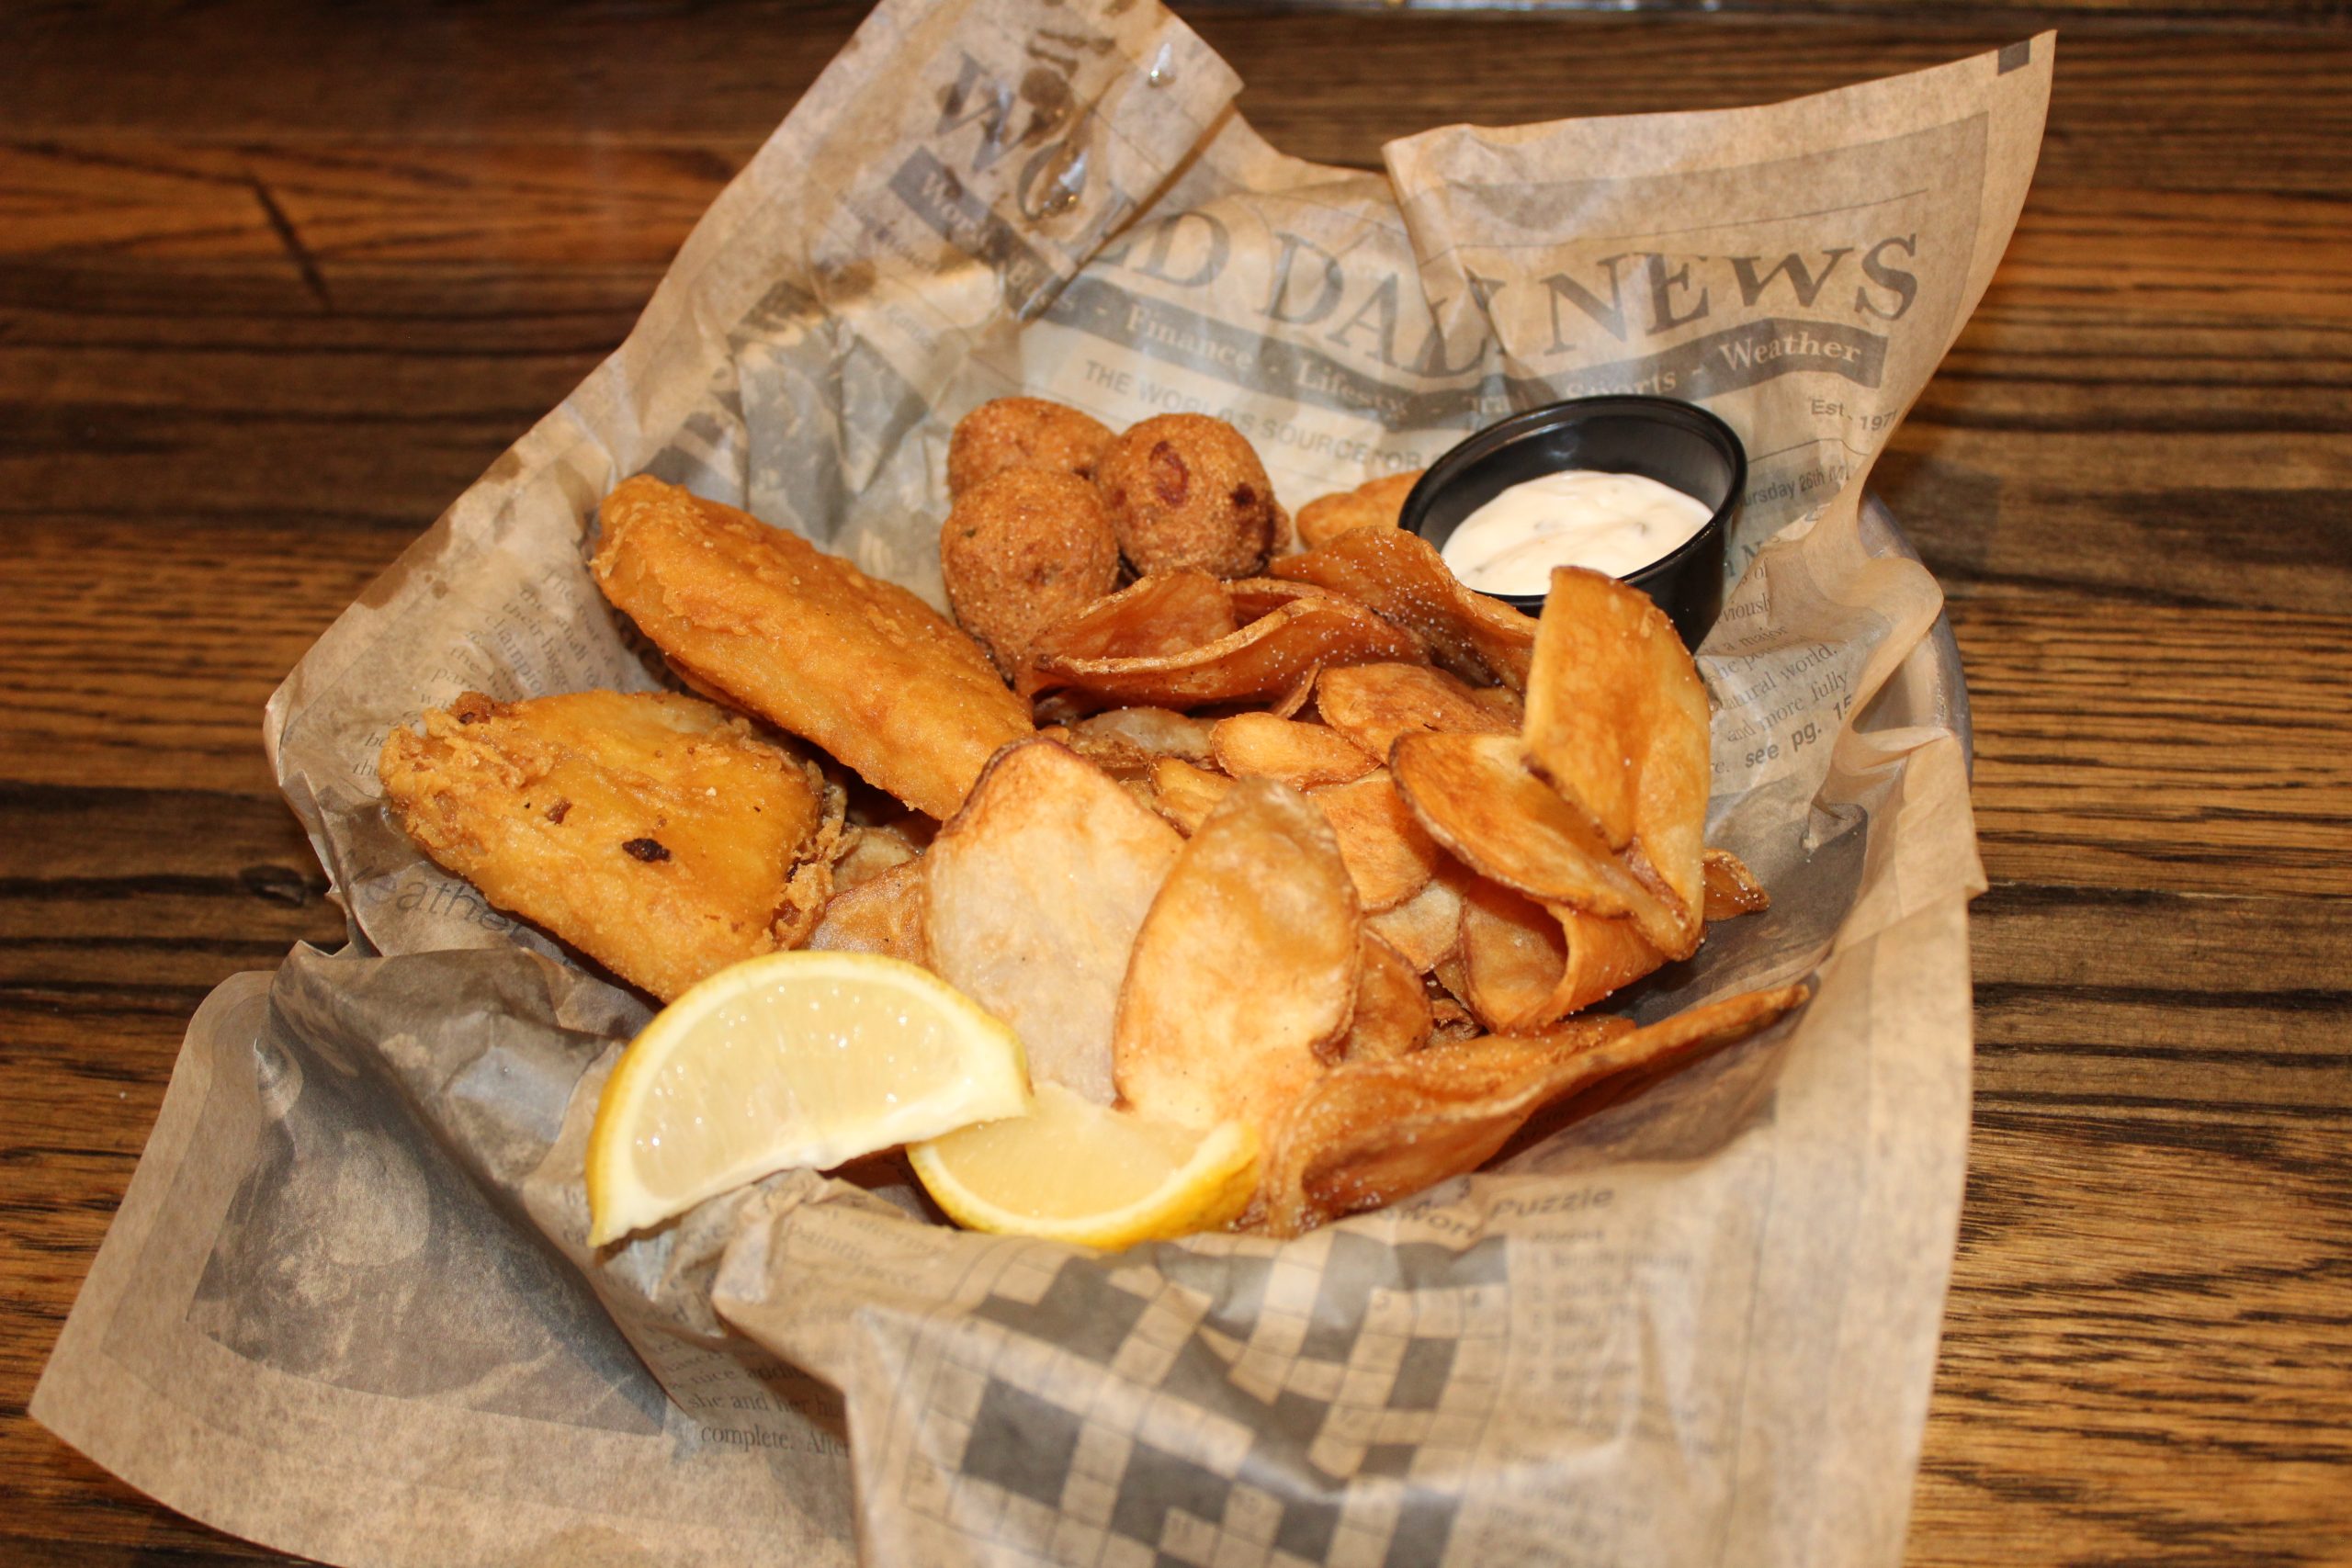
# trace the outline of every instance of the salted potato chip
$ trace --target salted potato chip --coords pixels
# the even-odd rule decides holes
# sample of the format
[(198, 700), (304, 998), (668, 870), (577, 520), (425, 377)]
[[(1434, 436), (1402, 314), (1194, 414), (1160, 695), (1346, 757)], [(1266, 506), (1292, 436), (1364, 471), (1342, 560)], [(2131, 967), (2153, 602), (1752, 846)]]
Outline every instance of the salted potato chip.
[(1012, 1029), (1023, 1043), (1033, 1077), (1054, 1082), (1102, 1105), (1114, 1100), (1112, 1038), (1119, 995), (1136, 935), (1182, 844), (1179, 835), (1100, 770), (1053, 741), (1038, 739), (1008, 748), (989, 763), (963, 808), (942, 828), (926, 856), (924, 926), (930, 967)]
[(1746, 864), (1729, 852), (1713, 848), (1705, 850), (1702, 864), (1704, 882), (1704, 919), (1713, 921), (1762, 911), (1770, 907), (1769, 895)]
[(1473, 680), (1498, 680), (1517, 692), (1526, 688), (1538, 623), (1509, 605), (1463, 587), (1430, 544), (1399, 529), (1365, 528), (1349, 531), (1318, 549), (1275, 561), (1269, 570), (1277, 577), (1314, 584), (1362, 604), (1419, 635), (1442, 667)]
[(1238, 1119), (1262, 1132), (1322, 1069), (1317, 1055), (1344, 1034), (1352, 1015), (1361, 964), (1360, 919), (1351, 886), (1327, 819), (1306, 797), (1273, 780), (1238, 780), (1179, 853), (1137, 935), (1118, 1004), (1114, 1049), (1117, 1089), (1124, 1103), (1147, 1118), (1202, 1128)]
[(1074, 722), (1070, 727), (1072, 747), (1085, 756), (1087, 745), (1107, 741), (1128, 747), (1146, 757), (1176, 757), (1202, 764), (1211, 761), (1213, 723), (1163, 708), (1149, 706), (1131, 706), (1109, 710)]
[(876, 825), (847, 829), (844, 833), (845, 847), (832, 864), (832, 886), (836, 897), (919, 856), (922, 848), (905, 829), (894, 825)]
[(1233, 784), (1227, 776), (1176, 758), (1165, 758), (1156, 761), (1150, 775), (1157, 810), (1187, 836), (1193, 835)]
[(1317, 665), (1305, 672), (1295, 681), (1288, 692), (1274, 701), (1268, 711), (1275, 717), (1291, 718), (1301, 713), (1311, 700), (1317, 680), (1322, 672), (1321, 666)]
[(806, 944), (809, 949), (876, 953), (922, 965), (929, 960), (923, 931), (923, 867), (921, 860), (910, 858), (865, 879), (831, 897)]
[(1438, 868), (1428, 883), (1410, 898), (1390, 909), (1366, 916), (1366, 929), (1392, 945), (1419, 972), (1427, 975), (1458, 953), (1463, 897), (1462, 888), (1474, 879), (1459, 863), (1440, 853)]
[(1529, 771), (1514, 738), (1426, 733), (1401, 738), (1393, 750), (1392, 772), (1408, 804), (1436, 841), (1479, 873), (1540, 902), (1565, 905), (1604, 918), (1628, 917), (1670, 957), (1684, 957), (1696, 948), (1699, 932), (1671, 895), (1646, 883), (1607, 848), (1586, 816)]
[(1258, 1202), (1267, 1234), (1290, 1237), (1343, 1214), (1385, 1204), (1473, 1169), (1493, 1156), (1538, 1108), (1608, 1077), (1656, 1066), (1677, 1055), (1736, 1040), (1765, 1027), (1806, 999), (1806, 987), (1796, 985), (1725, 998), (1640, 1030), (1611, 1019), (1573, 1020), (1546, 1035), (1491, 1035), (1457, 1043), (1436, 1043), (1400, 1057), (1340, 1064), (1314, 1083), (1277, 1122), (1265, 1146)]
[(1265, 577), (1233, 580), (1224, 583), (1238, 624), (1245, 624), (1302, 598), (1329, 595), (1328, 591), (1311, 584)]
[(1355, 1006), (1347, 1033), (1327, 1053), (1328, 1061), (1362, 1061), (1398, 1056), (1420, 1048), (1429, 1040), (1433, 1024), (1432, 1008), (1419, 972), (1389, 944), (1368, 931), (1363, 935)]
[(1362, 778), (1377, 765), (1374, 758), (1344, 736), (1325, 726), (1289, 719), (1266, 713), (1244, 713), (1216, 721), (1212, 735), (1212, 749), (1219, 768), (1231, 777), (1272, 776), (1300, 790)]
[[(1377, 758), (1386, 760), (1396, 739), (1405, 734), (1442, 732), (1518, 735), (1522, 722), (1517, 699), (1507, 688), (1474, 689), (1446, 672), (1426, 665), (1385, 663), (1351, 666), (1324, 671), (1317, 686), (1317, 709), (1324, 722)], [(1489, 693), (1504, 700), (1490, 701)]]
[(1406, 805), (1386, 771), (1383, 770), (1357, 781), (1314, 789), (1308, 795), (1329, 817), (1363, 909), (1374, 915), (1395, 908), (1418, 896), (1435, 874), (1442, 853)]
[(1351, 491), (1326, 495), (1301, 506), (1295, 521), (1299, 537), (1306, 549), (1318, 548), (1356, 527), (1398, 527), (1404, 502), (1426, 469), (1417, 469), (1371, 479)]
[(1433, 988), (1425, 983), (1425, 993), (1429, 998), (1432, 1014), (1431, 1043), (1460, 1041), (1478, 1037), (1487, 1032), (1467, 1008), (1440, 988)]
[(1122, 707), (1074, 719), (1053, 737), (1121, 780), (1148, 777), (1152, 764), (1161, 757), (1171, 756), (1204, 762), (1213, 761), (1210, 740), (1213, 723), (1157, 707)]
[(1463, 908), (1461, 943), (1468, 1004), (1487, 1026), (1500, 1032), (1544, 1029), (1660, 967), (1665, 956), (1628, 919), (1594, 917), (1563, 907), (1545, 907), (1493, 883), (1480, 883), (1466, 896)]
[(1601, 573), (1564, 567), (1555, 570), (1537, 639), (1527, 694), (1525, 752), (1533, 771), (1592, 818), (1608, 847), (1646, 865), (1678, 903), (1682, 936), (1660, 945), (1678, 952), (1695, 941), (1704, 902), (1703, 830), (1710, 780), (1708, 700), (1702, 682), (1671, 622), (1645, 594)]
[[(1033, 658), (1057, 657), (1088, 660), (1161, 658), (1210, 644), (1231, 635), (1240, 625), (1223, 582), (1203, 570), (1182, 570), (1148, 576), (1045, 629), (1035, 641)], [(1051, 682), (1024, 671), (1023, 689), (1039, 689)]]
[(1183, 708), (1283, 696), (1320, 668), (1375, 660), (1412, 660), (1426, 657), (1415, 637), (1359, 604), (1333, 595), (1318, 594), (1294, 599), (1215, 642), (1180, 652), (1145, 657), (1081, 657), (1069, 654), (1048, 637), (1033, 663), (1042, 682), (1066, 684), (1115, 703)]

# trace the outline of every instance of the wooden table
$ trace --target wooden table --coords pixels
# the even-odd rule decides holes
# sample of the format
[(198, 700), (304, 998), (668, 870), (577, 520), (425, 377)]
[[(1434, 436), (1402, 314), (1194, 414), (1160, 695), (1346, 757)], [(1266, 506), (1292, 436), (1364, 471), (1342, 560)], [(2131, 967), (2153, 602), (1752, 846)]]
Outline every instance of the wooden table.
[[(1946, 586), (1975, 703), (1975, 803), (1993, 888), (1973, 911), (1979, 1069), (1969, 1193), (1909, 1544), (1915, 1563), (2352, 1562), (2352, 40), (2343, 7), (2086, 0), (2067, 8), (2041, 173), (1999, 279), (1879, 469), (1878, 483)], [(314, 636), (464, 486), (620, 340), (689, 224), (850, 33), (859, 9), (697, 6), (305, 8), (226, 3), (85, 16), (11, 6), (0, 27), (0, 1559), (60, 1563), (214, 1562), (254, 1552), (148, 1503), (29, 1423), (23, 1404), (138, 1157), (188, 1013), (215, 982), (343, 929), (262, 761), (260, 705)], [(1749, 4), (1706, 16), (1665, 0), (1638, 15), (1186, 10), (1249, 80), (1243, 110), (1279, 146), (1324, 162), (1372, 164), (1383, 138), (1468, 116), (1490, 122), (1770, 100), (1959, 56), (2043, 26), (2053, 7)]]

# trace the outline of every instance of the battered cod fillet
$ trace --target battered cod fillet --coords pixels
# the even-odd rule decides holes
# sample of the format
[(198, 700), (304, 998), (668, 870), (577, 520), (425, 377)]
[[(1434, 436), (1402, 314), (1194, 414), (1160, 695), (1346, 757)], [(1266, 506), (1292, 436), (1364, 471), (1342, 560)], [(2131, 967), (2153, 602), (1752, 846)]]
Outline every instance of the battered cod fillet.
[(1004, 684), (978, 644), (912, 594), (742, 513), (642, 475), (626, 481), (605, 500), (594, 572), (608, 599), (634, 621), (689, 682), (808, 739), (908, 806), (943, 820), (953, 816), (990, 756), (1002, 745), (1035, 733), (1027, 705)]
[(424, 733), (398, 728), (388, 737), (378, 763), (387, 799), (406, 830), (435, 862), (472, 882), (492, 904), (537, 923), (664, 1001), (730, 963), (805, 942), (831, 891), (830, 863), (842, 822), (842, 797), (812, 765), (753, 737), (746, 722), (690, 696), (594, 691), (503, 704), (475, 693), (424, 716)]

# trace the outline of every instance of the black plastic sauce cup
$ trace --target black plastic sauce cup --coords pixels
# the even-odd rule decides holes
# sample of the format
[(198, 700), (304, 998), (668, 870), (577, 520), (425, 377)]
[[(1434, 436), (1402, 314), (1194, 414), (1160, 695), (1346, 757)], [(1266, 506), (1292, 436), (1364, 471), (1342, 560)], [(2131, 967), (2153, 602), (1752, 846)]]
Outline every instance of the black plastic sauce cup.
[[(1720, 613), (1728, 524), (1746, 489), (1747, 457), (1740, 438), (1718, 417), (1697, 405), (1649, 396), (1611, 395), (1566, 400), (1520, 412), (1476, 433), (1441, 457), (1408, 493), (1399, 523), (1441, 550), (1460, 523), (1507, 488), (1554, 472), (1582, 469), (1637, 475), (1668, 485), (1712, 507), (1712, 516), (1697, 534), (1666, 556), (1622, 579), (1647, 593), (1668, 615), (1687, 647), (1696, 649)], [(1493, 595), (1532, 615), (1540, 614), (1544, 595)]]

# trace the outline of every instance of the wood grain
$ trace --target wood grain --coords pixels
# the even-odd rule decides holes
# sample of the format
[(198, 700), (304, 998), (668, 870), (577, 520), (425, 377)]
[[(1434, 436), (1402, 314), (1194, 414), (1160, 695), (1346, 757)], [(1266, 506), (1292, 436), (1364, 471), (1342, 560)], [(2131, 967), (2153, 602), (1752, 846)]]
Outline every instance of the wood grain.
[[(1488, 123), (1767, 101), (1953, 58), (2056, 21), (2063, 31), (2049, 134), (2033, 195), (1995, 287), (1882, 463), (1876, 480), (1946, 587), (1975, 704), (1975, 803), (1992, 890), (1973, 910), (1979, 1055), (1971, 1184), (1908, 1552), (1915, 1564), (2352, 1562), (2352, 17), (2342, 5), (1754, 3), (1493, 16), (1382, 7), (1179, 9), (1249, 77), (1241, 109), (1277, 146), (1317, 161), (1376, 168), (1383, 141), (1465, 118)], [(23, 1404), (144, 1141), (188, 1013), (212, 984), (344, 929), (259, 754), (260, 704), (316, 634), (447, 502), (621, 339), (688, 226), (855, 28), (860, 7), (700, 4), (332, 9), (228, 0), (186, 7), (16, 6), (0, 13), (0, 1559), (42, 1564), (203, 1563), (264, 1555), (154, 1507), (25, 1420)]]

